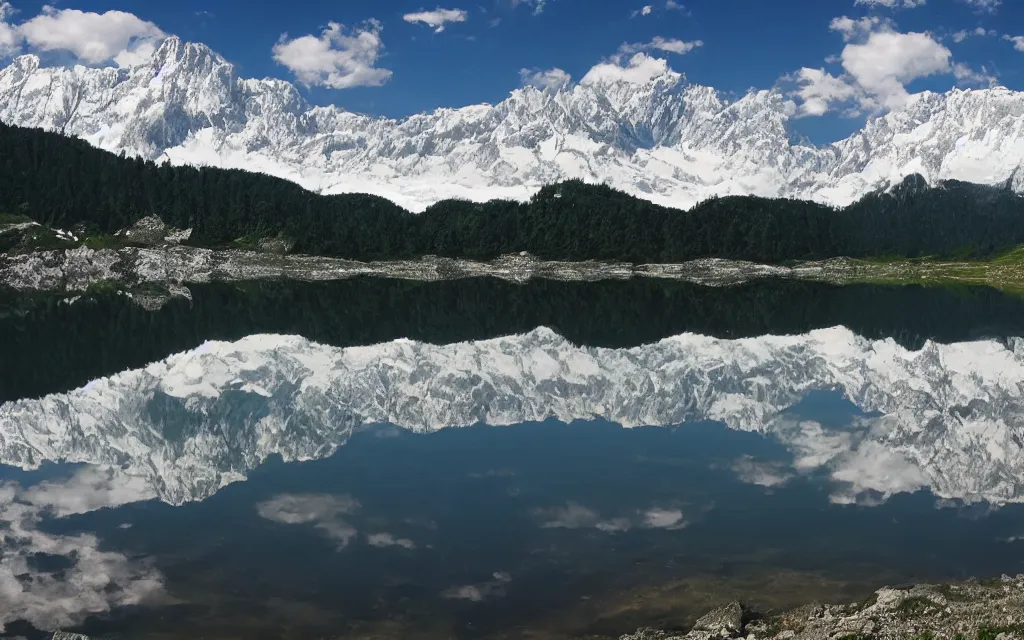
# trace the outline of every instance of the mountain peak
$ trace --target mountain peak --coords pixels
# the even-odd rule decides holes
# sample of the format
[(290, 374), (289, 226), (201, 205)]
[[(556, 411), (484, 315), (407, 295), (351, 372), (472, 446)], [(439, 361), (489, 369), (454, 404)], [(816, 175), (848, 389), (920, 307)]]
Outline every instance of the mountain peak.
[(222, 56), (203, 43), (188, 42), (177, 36), (172, 35), (164, 39), (157, 47), (153, 55), (152, 65), (158, 69), (168, 64), (175, 63), (194, 68), (208, 68), (212, 66), (229, 64)]
[(36, 54), (24, 54), (13, 58), (11, 62), (3, 71), (11, 70), (30, 73), (35, 71), (41, 67), (41, 59)]

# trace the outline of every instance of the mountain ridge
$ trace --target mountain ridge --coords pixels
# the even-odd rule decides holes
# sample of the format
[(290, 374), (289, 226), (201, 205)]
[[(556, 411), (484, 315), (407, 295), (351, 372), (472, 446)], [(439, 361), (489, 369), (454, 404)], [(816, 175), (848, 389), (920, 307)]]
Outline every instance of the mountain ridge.
[(38, 56), (20, 56), (0, 72), (0, 119), (7, 123), (67, 132), (107, 150), (177, 163), (249, 169), (282, 177), (322, 193), (363, 192), (382, 196), (415, 211), (452, 196), (481, 202), (495, 198), (526, 199), (542, 185), (574, 178), (603, 183), (657, 203), (683, 209), (715, 195), (754, 195), (811, 200), (841, 206), (919, 172), (931, 183), (948, 178), (993, 185), (1011, 179), (1016, 190), (1024, 190), (1024, 176), (1014, 172), (1024, 158), (1024, 94), (1003, 88), (916, 94), (905, 107), (870, 121), (857, 134), (820, 148), (794, 142), (789, 125), (793, 106), (779, 90), (754, 90), (733, 101), (713, 88), (691, 84), (669, 68), (642, 84), (584, 79), (564, 87), (541, 90), (531, 86), (516, 89), (502, 102), (436, 110), (399, 119), (369, 117), (331, 106), (311, 106), (291, 82), (240, 78), (232, 64), (204, 45), (166, 38), (148, 63), (128, 68), (42, 67)]

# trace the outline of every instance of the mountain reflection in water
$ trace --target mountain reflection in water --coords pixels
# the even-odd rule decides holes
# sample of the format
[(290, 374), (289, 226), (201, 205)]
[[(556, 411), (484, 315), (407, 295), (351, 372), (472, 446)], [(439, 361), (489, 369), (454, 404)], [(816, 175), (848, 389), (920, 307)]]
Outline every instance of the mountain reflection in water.
[(294, 337), (254, 336), (235, 343), (211, 343), (143, 369), (100, 379), (75, 392), (0, 405), (0, 459), (8, 465), (0, 482), (5, 551), (0, 564), (8, 631), (31, 635), (25, 621), (37, 627), (73, 626), (86, 633), (140, 637), (359, 636), (372, 633), (404, 637), (510, 637), (624, 632), (642, 624), (683, 625), (712, 605), (737, 596), (763, 608), (793, 605), (815, 598), (856, 598), (882, 583), (1011, 573), (1024, 569), (1021, 433), (1024, 423), (1024, 343), (1017, 339), (927, 345), (912, 352), (891, 340), (871, 341), (839, 326), (803, 335), (726, 340), (688, 334), (630, 350), (576, 347), (548, 329), (482, 342), (437, 346), (407, 340), (341, 350)]
[[(1022, 498), (1024, 409), (1024, 339), (928, 345), (912, 352), (890, 340), (869, 341), (840, 326), (799, 335), (728, 340), (685, 334), (631, 349), (579, 348), (545, 327), (517, 336), (440, 346), (406, 340), (341, 350), (292, 336), (257, 335), (234, 342), (211, 342), (140, 369), (97, 380), (74, 392), (0, 404), (1, 462), (28, 468), (45, 459), (121, 466), (127, 476), (147, 478), (156, 495), (173, 505), (204, 498), (244, 475), (274, 453), (289, 461), (326, 457), (363, 424), (390, 423), (421, 432), (475, 424), (507, 425), (553, 417), (563, 421), (603, 419), (627, 426), (668, 425), (714, 419), (738, 430), (771, 432), (809, 451), (810, 459), (827, 458), (830, 450), (855, 444), (864, 461), (906, 458), (923, 470), (915, 477), (850, 470), (854, 492), (836, 500), (856, 500), (863, 489), (889, 494), (924, 485), (945, 498), (1015, 502)], [(780, 414), (812, 389), (839, 390), (860, 409), (881, 414), (840, 439), (782, 419)]]
[[(275, 635), (389, 633), (407, 637), (517, 637), (524, 628), (563, 633), (619, 633), (643, 623), (684, 624), (717, 600), (736, 596), (763, 606), (795, 605), (810, 597), (857, 598), (877, 583), (987, 575), (1016, 570), (1024, 564), (1024, 545), (1006, 541), (1024, 532), (1024, 509), (1017, 505), (980, 508), (940, 501), (925, 490), (849, 505), (830, 498), (845, 489), (841, 459), (856, 452), (832, 450), (833, 460), (812, 467), (801, 452), (775, 439), (707, 423), (627, 430), (604, 422), (566, 424), (550, 421), (501, 428), (481, 426), (422, 435), (388, 426), (370, 427), (326, 459), (286, 464), (276, 458), (204, 500), (175, 507), (149, 498), (154, 494), (113, 470), (81, 465), (47, 466), (3, 483), (13, 503), (21, 505), (15, 542), (0, 566), (39, 597), (14, 609), (40, 625), (53, 620), (58, 603), (80, 630), (99, 635), (121, 631), (131, 637)], [(789, 422), (815, 424), (838, 439), (864, 416), (834, 393), (821, 393), (785, 412)], [(70, 559), (57, 573), (31, 562), (42, 551)], [(101, 566), (109, 582), (84, 580)], [(84, 619), (83, 614), (106, 607), (114, 613)], [(66, 584), (61, 602), (52, 597), (61, 581)], [(886, 472), (901, 471), (889, 460)]]

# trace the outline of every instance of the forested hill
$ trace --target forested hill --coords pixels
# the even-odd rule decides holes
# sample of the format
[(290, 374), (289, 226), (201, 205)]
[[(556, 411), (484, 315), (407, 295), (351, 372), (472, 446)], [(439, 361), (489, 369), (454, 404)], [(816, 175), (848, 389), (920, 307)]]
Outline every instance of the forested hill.
[(0, 124), (0, 213), (23, 215), (59, 228), (83, 227), (86, 234), (109, 234), (153, 213), (173, 227), (194, 229), (190, 243), (218, 247), (238, 239), (282, 235), (295, 241), (293, 251), (358, 259), (410, 258), (428, 254), (486, 259), (521, 250), (552, 260), (616, 259), (637, 262), (678, 262), (707, 256), (768, 262), (831, 257), (907, 256), (984, 257), (1024, 242), (1024, 198), (1008, 189), (948, 181), (933, 188), (914, 175), (887, 193), (873, 194), (842, 210), (808, 202), (743, 196), (711, 199), (688, 211), (664, 208), (607, 187), (572, 181), (545, 187), (527, 203), (443, 201), (415, 215), (384, 199), (360, 194), (320, 196), (282, 179), (244, 171), (162, 165), (112, 154), (63, 135)]

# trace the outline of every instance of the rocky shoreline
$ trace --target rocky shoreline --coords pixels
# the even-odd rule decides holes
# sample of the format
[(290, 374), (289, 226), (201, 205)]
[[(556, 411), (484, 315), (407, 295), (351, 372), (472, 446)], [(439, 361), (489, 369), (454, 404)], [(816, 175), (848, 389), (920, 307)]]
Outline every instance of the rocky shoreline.
[(714, 610), (699, 619), (688, 633), (647, 628), (622, 636), (619, 640), (709, 640), (725, 638), (743, 638), (749, 640), (1005, 640), (1024, 639), (1024, 575), (985, 581), (974, 580), (956, 584), (934, 585), (921, 584), (906, 588), (882, 588), (862, 602), (844, 605), (811, 604), (782, 613), (762, 615), (734, 602)]
[[(1004, 577), (984, 581), (972, 580), (961, 583), (936, 585), (922, 584), (904, 588), (888, 587), (880, 589), (863, 601), (844, 605), (810, 604), (780, 613), (765, 615), (749, 609), (739, 602), (731, 602), (700, 617), (689, 631), (681, 632), (645, 628), (620, 636), (618, 640), (722, 640), (727, 639), (762, 640), (1024, 640), (1024, 575)], [(95, 637), (57, 630), (51, 640), (101, 640)]]

